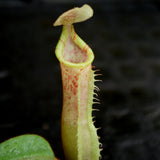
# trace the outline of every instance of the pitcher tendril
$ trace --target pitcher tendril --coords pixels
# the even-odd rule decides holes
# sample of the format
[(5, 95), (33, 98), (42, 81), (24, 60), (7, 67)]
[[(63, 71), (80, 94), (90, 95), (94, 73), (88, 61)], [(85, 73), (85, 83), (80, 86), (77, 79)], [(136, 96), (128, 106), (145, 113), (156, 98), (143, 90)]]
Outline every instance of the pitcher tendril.
[(94, 59), (94, 55), (91, 49), (76, 33), (74, 29), (73, 23), (81, 22), (86, 20), (93, 16), (93, 11), (90, 6), (85, 4), (80, 8), (77, 7), (65, 12), (55, 21), (54, 26), (64, 25), (63, 26), (62, 32), (55, 51), (56, 56), (60, 63), (61, 71), (62, 75), (63, 91), (63, 104), (61, 124), (61, 129), (62, 141), (65, 157), (68, 160), (99, 160), (100, 156), (100, 147), (99, 138), (97, 135), (97, 130), (94, 125), (92, 114), (92, 106), (97, 100), (94, 95), (96, 95), (95, 90), (99, 90), (94, 83), (98, 80), (95, 80), (96, 73), (92, 69), (92, 63)]

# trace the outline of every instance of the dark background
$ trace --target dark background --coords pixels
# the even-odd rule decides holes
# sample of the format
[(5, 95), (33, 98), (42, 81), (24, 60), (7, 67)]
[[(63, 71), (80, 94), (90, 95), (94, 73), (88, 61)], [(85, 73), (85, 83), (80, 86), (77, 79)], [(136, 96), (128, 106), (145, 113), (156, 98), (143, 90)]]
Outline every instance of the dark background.
[[(75, 24), (75, 30), (84, 41), (88, 43), (95, 53), (95, 59), (93, 64), (103, 74), (100, 78), (104, 81), (96, 84), (100, 87), (99, 98), (101, 101), (101, 105), (95, 106), (101, 111), (93, 113), (96, 117), (96, 127), (102, 127), (98, 131), (103, 147), (102, 156), (104, 160), (159, 160), (160, 148), (160, 5), (159, 1), (153, 0), (121, 0), (99, 0), (86, 2), (94, 9), (95, 13), (93, 18), (83, 23)], [(28, 133), (38, 134), (46, 138), (50, 143), (57, 157), (63, 160), (60, 133), (60, 123), (62, 104), (62, 94), (61, 75), (58, 61), (55, 56), (54, 51), (61, 32), (61, 27), (52, 27), (52, 24), (60, 14), (67, 10), (77, 6), (81, 7), (86, 1), (59, 0), (55, 1), (49, 0), (1, 0), (0, 3), (0, 93), (0, 142), (12, 137), (23, 134)]]

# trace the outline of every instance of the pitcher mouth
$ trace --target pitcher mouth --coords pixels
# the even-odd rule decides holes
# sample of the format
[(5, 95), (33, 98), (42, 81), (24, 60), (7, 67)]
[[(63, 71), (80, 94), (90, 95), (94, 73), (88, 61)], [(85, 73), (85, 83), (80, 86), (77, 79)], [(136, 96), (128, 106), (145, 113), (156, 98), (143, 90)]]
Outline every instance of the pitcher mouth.
[(61, 62), (68, 66), (73, 67), (79, 68), (90, 65), (94, 59), (94, 55), (90, 47), (75, 33), (73, 25), (64, 25), (63, 28), (61, 36), (55, 51), (56, 55), (60, 62)]

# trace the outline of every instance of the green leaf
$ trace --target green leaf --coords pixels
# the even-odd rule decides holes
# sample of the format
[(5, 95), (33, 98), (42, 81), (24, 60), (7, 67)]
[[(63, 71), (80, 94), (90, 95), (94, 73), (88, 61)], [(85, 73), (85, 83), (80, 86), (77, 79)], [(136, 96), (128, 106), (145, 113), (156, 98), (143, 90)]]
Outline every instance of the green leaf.
[(0, 144), (0, 160), (56, 160), (56, 159), (50, 145), (45, 139), (40, 136), (36, 135), (22, 135), (10, 139)]

